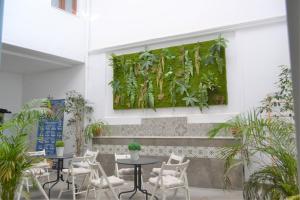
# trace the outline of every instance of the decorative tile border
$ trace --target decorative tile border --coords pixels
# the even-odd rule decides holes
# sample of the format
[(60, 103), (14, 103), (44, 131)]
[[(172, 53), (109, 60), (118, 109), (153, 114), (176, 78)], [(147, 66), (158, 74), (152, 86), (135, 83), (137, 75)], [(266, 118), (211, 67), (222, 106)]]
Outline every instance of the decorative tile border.
[(166, 136), (164, 137), (171, 136), (207, 136), (209, 131), (213, 127), (215, 126), (215, 123), (188, 123), (186, 117), (172, 117), (168, 118), (146, 118), (142, 119), (140, 125), (110, 125), (109, 128), (110, 132), (105, 134), (112, 136), (153, 136), (151, 137), (158, 136)]
[[(218, 154), (221, 148), (222, 147), (206, 147), (184, 146), (158, 146), (146, 145), (148, 146), (143, 145), (140, 154), (146, 156), (167, 156), (167, 157), (173, 152), (178, 155), (185, 155), (186, 157), (195, 158), (218, 158)], [(110, 145), (102, 144), (100, 145), (94, 145), (94, 148), (98, 149), (102, 154), (115, 154), (113, 153), (124, 154), (129, 153), (127, 145)]]

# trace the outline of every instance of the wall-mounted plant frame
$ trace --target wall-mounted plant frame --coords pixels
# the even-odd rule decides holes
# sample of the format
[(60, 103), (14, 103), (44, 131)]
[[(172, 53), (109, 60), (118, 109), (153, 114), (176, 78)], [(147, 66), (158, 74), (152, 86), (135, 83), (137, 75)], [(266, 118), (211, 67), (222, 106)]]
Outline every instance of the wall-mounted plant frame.
[(160, 108), (198, 106), (200, 110), (211, 105), (226, 105), (228, 102), (227, 89), (225, 52), (227, 40), (220, 36), (217, 39), (208, 41), (169, 47), (161, 49), (156, 49), (149, 51), (120, 55), (111, 55), (111, 64), (113, 68), (113, 79), (110, 83), (113, 89), (113, 108), (116, 110), (127, 109)]

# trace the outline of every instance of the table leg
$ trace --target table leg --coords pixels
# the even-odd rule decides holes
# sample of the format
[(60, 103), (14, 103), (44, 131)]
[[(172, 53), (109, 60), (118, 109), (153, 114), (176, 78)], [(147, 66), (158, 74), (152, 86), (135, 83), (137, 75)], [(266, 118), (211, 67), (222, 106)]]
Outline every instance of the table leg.
[(50, 200), (50, 196), (51, 190), (61, 179), (63, 182), (63, 177), (61, 173), (61, 171), (63, 168), (63, 159), (58, 159), (57, 162), (57, 175), (56, 180), (50, 181), (43, 184), (43, 189), (44, 189), (46, 184), (54, 183), (49, 187), (48, 192), (48, 196)]
[(119, 200), (121, 196), (123, 194), (134, 192), (133, 193), (129, 198), (130, 199), (136, 194), (138, 186), (138, 166), (135, 165), (134, 168), (134, 186), (133, 190), (127, 191), (126, 191), (119, 193), (118, 198), (119, 196)]

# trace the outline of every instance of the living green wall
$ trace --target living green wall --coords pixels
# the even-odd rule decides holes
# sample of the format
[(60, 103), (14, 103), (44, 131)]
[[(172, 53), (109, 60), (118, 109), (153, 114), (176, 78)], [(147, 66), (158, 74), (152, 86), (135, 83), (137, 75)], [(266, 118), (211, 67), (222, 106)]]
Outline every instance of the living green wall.
[[(224, 39), (219, 37), (219, 39), (190, 44), (186, 44), (179, 46), (174, 46), (162, 49), (157, 49), (149, 51), (156, 59), (149, 67), (146, 78), (142, 76), (142, 67), (146, 62), (141, 60), (141, 55), (143, 52), (121, 55), (112, 55), (111, 62), (113, 69), (113, 80), (110, 84), (118, 82), (114, 89), (114, 101), (113, 108), (117, 110), (124, 109), (131, 109), (146, 108), (153, 107), (146, 103), (144, 106), (139, 105), (139, 99), (145, 79), (152, 82), (153, 89), (154, 103), (155, 108), (198, 106), (199, 102), (195, 102), (195, 105), (188, 105), (184, 99), (188, 94), (194, 96), (198, 100), (199, 89), (199, 85), (204, 79), (206, 77), (212, 78), (215, 82), (216, 86), (211, 89), (207, 89), (208, 94), (207, 107), (210, 105), (223, 105), (228, 103), (227, 91), (226, 68), (225, 51), (226, 45), (217, 45), (221, 38), (224, 42)], [(170, 89), (170, 84), (173, 84), (168, 77), (168, 72), (172, 71), (176, 82), (186, 82), (184, 76), (186, 64), (188, 62), (192, 63), (193, 70), (188, 82), (189, 87), (187, 93), (181, 94), (178, 88), (180, 84), (175, 84), (176, 98), (176, 103), (172, 103)], [(130, 69), (134, 71), (133, 75), (137, 84), (136, 85), (134, 99), (135, 97), (134, 103), (130, 103), (130, 96), (128, 93), (128, 81)], [(220, 48), (216, 51), (213, 50), (216, 46)], [(224, 64), (220, 64), (220, 59)]]

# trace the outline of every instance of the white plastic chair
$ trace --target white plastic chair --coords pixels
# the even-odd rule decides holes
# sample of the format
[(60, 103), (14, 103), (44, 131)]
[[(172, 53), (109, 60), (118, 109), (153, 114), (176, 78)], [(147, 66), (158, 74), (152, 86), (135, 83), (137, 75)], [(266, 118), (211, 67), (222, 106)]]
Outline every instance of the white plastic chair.
[[(173, 153), (172, 152), (166, 164), (181, 164), (183, 161), (185, 157), (184, 156), (180, 156)], [(178, 171), (176, 170), (164, 170), (163, 175), (165, 175), (178, 176)], [(153, 168), (151, 174), (155, 176), (158, 176), (161, 170), (161, 168)]]
[[(152, 193), (151, 199), (149, 200), (153, 200), (158, 191), (161, 190), (162, 194), (162, 200), (166, 200), (166, 190), (175, 190), (173, 198), (175, 198), (176, 194), (177, 194), (177, 190), (181, 188), (185, 190), (185, 198), (186, 200), (190, 200), (190, 194), (188, 185), (188, 181), (186, 173), (186, 171), (190, 161), (188, 159), (186, 162), (179, 164), (169, 164), (163, 163), (159, 174), (157, 177), (153, 177), (149, 179), (149, 181), (150, 185), (154, 186)], [(178, 176), (167, 175), (163, 175), (165, 170), (174, 170), (179, 172)]]
[[(87, 156), (83, 157), (76, 157), (72, 158), (71, 163), (70, 161), (69, 169), (64, 169), (63, 168), (62, 173), (66, 175), (65, 181), (69, 184), (71, 181), (72, 187), (73, 200), (76, 200), (76, 195), (79, 194), (86, 193), (87, 191), (88, 190), (83, 190), (83, 186), (84, 186), (87, 180), (87, 178), (90, 174), (91, 171), (90, 168), (82, 167), (78, 167), (76, 166), (77, 164), (83, 162), (81, 163), (90, 162), (88, 161), (94, 158), (91, 156)], [(62, 187), (58, 196), (58, 198), (59, 200), (63, 192), (71, 191), (68, 189), (64, 190)], [(79, 185), (75, 184), (77, 183), (76, 180), (82, 178), (83, 178), (80, 184)], [(78, 185), (78, 189), (77, 187)]]
[[(119, 199), (114, 189), (117, 189), (125, 184), (125, 181), (115, 176), (110, 176), (108, 177), (103, 169), (103, 168), (99, 162), (93, 163), (89, 162), (91, 171), (89, 183), (85, 199), (86, 200), (88, 196), (90, 189), (94, 189), (95, 188), (98, 193), (103, 192), (106, 194), (108, 199), (111, 199), (108, 194), (107, 192), (109, 191), (113, 194), (113, 198), (116, 200), (120, 200)], [(96, 195), (96, 199), (100, 199), (100, 195)]]
[[(33, 175), (37, 177), (35, 178), (47, 177), (48, 183), (50, 180), (50, 174), (48, 170), (51, 167), (45, 158), (44, 160), (38, 163), (35, 163), (32, 167)], [(27, 152), (27, 154), (31, 157), (45, 157), (46, 155), (45, 149), (41, 151), (37, 151)], [(31, 172), (27, 171), (27, 174), (30, 174), (30, 176), (28, 177), (24, 176), (24, 184), (26, 185), (26, 189), (28, 193), (29, 191), (29, 187), (33, 185), (29, 184), (29, 177), (32, 175), (29, 173)]]

